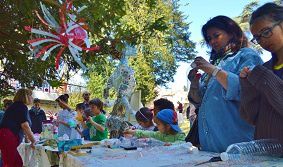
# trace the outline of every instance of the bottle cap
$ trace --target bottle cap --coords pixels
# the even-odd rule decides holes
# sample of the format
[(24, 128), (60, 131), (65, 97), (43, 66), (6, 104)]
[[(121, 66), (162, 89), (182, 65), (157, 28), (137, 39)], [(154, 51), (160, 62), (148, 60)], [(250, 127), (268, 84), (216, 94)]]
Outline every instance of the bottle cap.
[(229, 160), (228, 155), (226, 152), (224, 152), (220, 154), (220, 157), (222, 161), (226, 161)]

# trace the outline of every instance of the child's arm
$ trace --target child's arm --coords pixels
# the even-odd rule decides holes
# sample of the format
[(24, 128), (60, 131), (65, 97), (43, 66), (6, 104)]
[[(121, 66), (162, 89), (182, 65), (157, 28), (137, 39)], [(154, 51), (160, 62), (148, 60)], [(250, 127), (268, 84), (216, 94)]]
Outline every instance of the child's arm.
[(69, 127), (71, 126), (67, 123), (63, 121), (59, 120), (56, 121), (58, 122), (56, 123), (61, 124), (67, 127)]
[(139, 138), (145, 137), (148, 138), (154, 138), (158, 140), (162, 139), (160, 138), (162, 137), (158, 134), (160, 134), (159, 132), (151, 131), (136, 130), (134, 134), (134, 136), (138, 137)]
[(124, 133), (124, 134), (128, 134), (133, 135), (139, 138), (145, 137), (150, 138), (150, 137), (153, 138), (160, 140), (161, 137), (159, 136), (157, 132), (153, 131), (149, 131), (137, 130), (127, 129), (129, 130), (125, 130)]
[(69, 104), (67, 104), (60, 99), (58, 99), (60, 98), (56, 99), (56, 101), (66, 108), (68, 111), (71, 111), (71, 108), (67, 105)]
[(94, 129), (100, 130), (98, 131), (104, 132), (105, 128), (105, 127), (93, 121), (91, 117), (89, 117), (89, 121), (91, 124), (92, 125), (96, 128)]
[(136, 131), (137, 130), (130, 129), (128, 129), (123, 132), (125, 135), (129, 134), (130, 135), (134, 135)]

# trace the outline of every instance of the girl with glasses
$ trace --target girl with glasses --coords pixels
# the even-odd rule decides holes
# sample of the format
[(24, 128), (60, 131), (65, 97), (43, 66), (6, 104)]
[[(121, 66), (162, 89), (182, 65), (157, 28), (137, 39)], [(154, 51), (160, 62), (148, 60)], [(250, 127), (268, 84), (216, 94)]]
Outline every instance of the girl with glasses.
[(253, 12), (250, 21), (250, 28), (254, 37), (252, 41), (257, 43), (272, 54), (272, 59), (262, 65), (255, 66), (254, 68), (248, 67), (243, 68), (240, 74), (240, 81), (242, 90), (241, 93), (241, 107), (240, 111), (243, 117), (256, 128), (255, 133), (255, 139), (265, 139), (269, 138), (276, 139), (283, 143), (283, 80), (283, 21), (283, 7), (275, 4), (276, 3), (267, 3)]

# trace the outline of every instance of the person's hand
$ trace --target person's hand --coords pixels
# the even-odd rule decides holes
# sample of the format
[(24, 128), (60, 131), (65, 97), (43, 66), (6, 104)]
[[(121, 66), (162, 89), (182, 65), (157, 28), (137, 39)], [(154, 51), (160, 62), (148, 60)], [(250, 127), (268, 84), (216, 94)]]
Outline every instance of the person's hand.
[(87, 121), (88, 121), (93, 124), (95, 123), (90, 115), (89, 117), (88, 115)]
[(35, 149), (35, 141), (34, 141), (33, 142), (32, 141), (30, 145), (32, 149)]
[(239, 76), (241, 77), (239, 78), (247, 78), (251, 71), (250, 70), (248, 67), (244, 67), (241, 71)]
[(89, 121), (88, 120), (88, 118), (84, 112), (82, 116), (83, 120), (81, 122)]
[(26, 135), (24, 138), (24, 142), (27, 143), (31, 142), (30, 141)]
[(202, 57), (196, 57), (194, 61), (196, 65), (196, 68), (201, 70), (208, 74), (212, 74), (213, 70), (217, 67), (211, 64)]
[(197, 69), (193, 68), (192, 71), (191, 69), (187, 77), (190, 81), (191, 83), (194, 79), (195, 80), (199, 78), (196, 78), (198, 70), (197, 72)]
[(136, 130), (128, 129), (124, 131), (123, 134), (126, 135), (132, 135), (136, 132), (134, 131)]
[(171, 146), (172, 144), (168, 142), (164, 143), (164, 146)]

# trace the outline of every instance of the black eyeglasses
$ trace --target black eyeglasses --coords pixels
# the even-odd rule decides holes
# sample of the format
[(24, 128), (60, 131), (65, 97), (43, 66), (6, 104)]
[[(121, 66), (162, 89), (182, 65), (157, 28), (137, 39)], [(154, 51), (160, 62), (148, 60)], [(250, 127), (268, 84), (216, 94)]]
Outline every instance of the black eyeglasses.
[(254, 35), (254, 36), (251, 41), (252, 43), (256, 44), (256, 45), (260, 43), (260, 39), (263, 37), (264, 38), (270, 38), (273, 34), (273, 32), (272, 32), (274, 28), (282, 22), (281, 20), (280, 22), (278, 22), (274, 24), (270, 27), (266, 28), (258, 35)]

